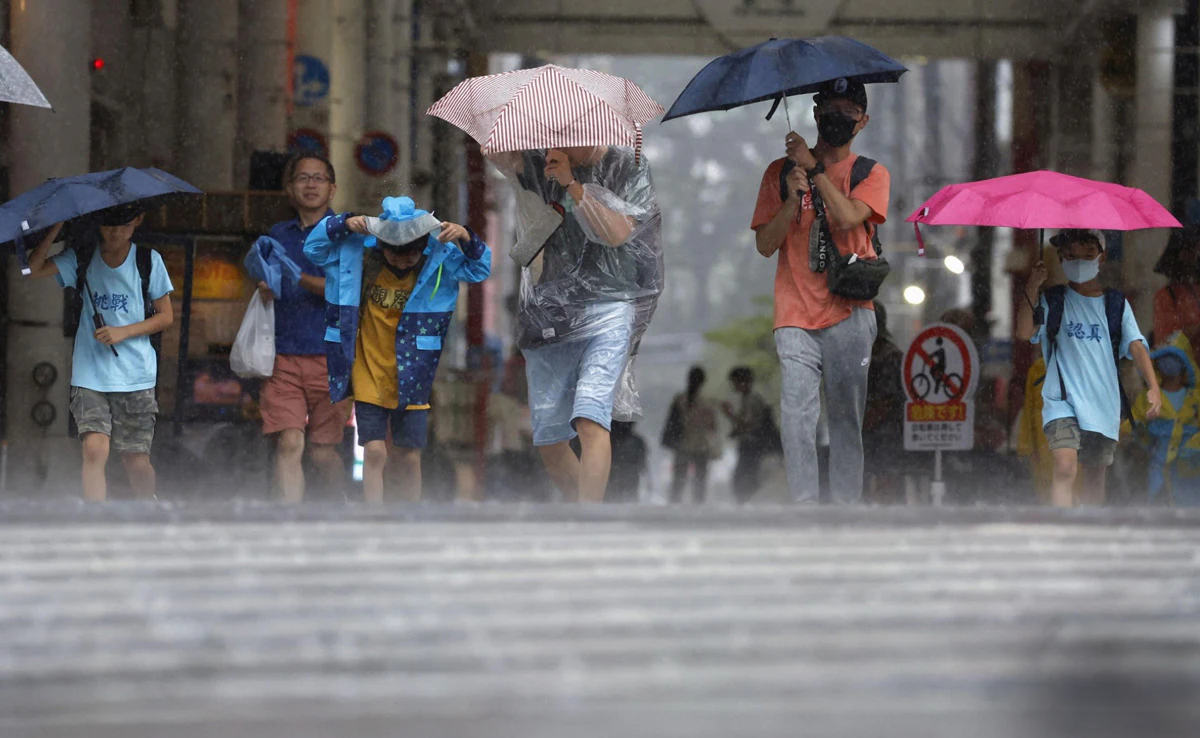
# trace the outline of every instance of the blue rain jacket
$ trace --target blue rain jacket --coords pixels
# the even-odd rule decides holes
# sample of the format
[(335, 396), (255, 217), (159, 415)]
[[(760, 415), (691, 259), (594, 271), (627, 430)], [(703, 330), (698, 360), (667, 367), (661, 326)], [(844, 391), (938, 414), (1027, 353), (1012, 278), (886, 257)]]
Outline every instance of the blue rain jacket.
[[(399, 396), (399, 407), (428, 404), (445, 337), (458, 300), (459, 282), (480, 283), (491, 274), (491, 249), (472, 232), (470, 241), (461, 250), (454, 245), (441, 243), (432, 235), (427, 236), (424, 265), (398, 324), (396, 342)], [(377, 248), (375, 238), (354, 233), (345, 226), (350, 212), (327, 217), (313, 229), (304, 246), (305, 255), (326, 272), (326, 329), (325, 340), (331, 401), (336, 402), (352, 396), (351, 371), (354, 364), (364, 278), (364, 272), (373, 281), (380, 264), (364, 266), (366, 250)], [(392, 204), (397, 202), (410, 213), (414, 212), (409, 198), (387, 198), (383, 218), (397, 219)]]
[(282, 287), (284, 283), (293, 288), (300, 282), (301, 268), (287, 255), (286, 250), (279, 242), (268, 236), (259, 237), (245, 257), (244, 265), (250, 277), (256, 282), (265, 282), (276, 296), (284, 295)]

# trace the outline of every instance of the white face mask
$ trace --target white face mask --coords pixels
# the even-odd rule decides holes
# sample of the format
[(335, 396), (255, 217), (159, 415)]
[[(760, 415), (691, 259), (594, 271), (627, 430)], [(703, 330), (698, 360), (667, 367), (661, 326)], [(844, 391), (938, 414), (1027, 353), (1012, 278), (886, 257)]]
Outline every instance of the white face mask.
[(1062, 262), (1062, 267), (1066, 277), (1070, 282), (1080, 284), (1092, 281), (1098, 277), (1100, 268), (1099, 256), (1095, 259), (1089, 260), (1068, 260)]

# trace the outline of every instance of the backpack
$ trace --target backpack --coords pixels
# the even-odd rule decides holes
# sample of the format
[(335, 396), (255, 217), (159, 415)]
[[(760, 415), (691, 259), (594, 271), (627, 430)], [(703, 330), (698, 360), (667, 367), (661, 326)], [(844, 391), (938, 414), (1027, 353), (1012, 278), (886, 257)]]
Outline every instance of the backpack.
[[(75, 288), (68, 288), (66, 297), (68, 309), (64, 317), (64, 335), (74, 340), (82, 318), (84, 294), (82, 287), (86, 279), (86, 273), (96, 252), (93, 245), (76, 251), (77, 261)], [(140, 280), (144, 309), (144, 319), (149, 319), (157, 313), (150, 295), (150, 280), (152, 269), (152, 256), (155, 250), (134, 245), (135, 261)], [(157, 357), (161, 347), (162, 332), (149, 335), (151, 345)]]
[[(1035, 314), (1035, 322), (1044, 322), (1048, 344), (1047, 369), (1054, 358), (1064, 311), (1067, 285), (1059, 285), (1048, 289), (1043, 293), (1048, 307), (1044, 316)], [(1122, 326), (1126, 299), (1123, 292), (1113, 289), (1105, 289), (1104, 293), (1106, 322), (1107, 322), (1114, 364), (1119, 370), (1122, 339)], [(1131, 417), (1130, 404), (1120, 381), (1118, 373), (1118, 386), (1121, 402), (1121, 415), (1122, 419)], [(1064, 401), (1068, 398), (1060, 364), (1059, 369), (1060, 398)]]
[(683, 413), (679, 402), (674, 401), (671, 406), (667, 420), (660, 441), (662, 447), (674, 451), (678, 450), (683, 434)]

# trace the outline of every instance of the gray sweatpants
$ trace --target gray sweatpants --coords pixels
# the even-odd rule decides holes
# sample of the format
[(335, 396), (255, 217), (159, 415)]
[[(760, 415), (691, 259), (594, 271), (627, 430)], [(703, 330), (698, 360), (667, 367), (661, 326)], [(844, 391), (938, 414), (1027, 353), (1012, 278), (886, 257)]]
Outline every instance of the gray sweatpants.
[(820, 409), (820, 388), (824, 379), (830, 442), (829, 476), (832, 501), (838, 504), (854, 504), (861, 501), (863, 482), (863, 452), (862, 429), (871, 352), (877, 331), (874, 311), (855, 308), (849, 318), (826, 329), (779, 328), (775, 332), (775, 341), (782, 368), (781, 429), (787, 475), (793, 500), (800, 503), (817, 503), (819, 478), (816, 436)]

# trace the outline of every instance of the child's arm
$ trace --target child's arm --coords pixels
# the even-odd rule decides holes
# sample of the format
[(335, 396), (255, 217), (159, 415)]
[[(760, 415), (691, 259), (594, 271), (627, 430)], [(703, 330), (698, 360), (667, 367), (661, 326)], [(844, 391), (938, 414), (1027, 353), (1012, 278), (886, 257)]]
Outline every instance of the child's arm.
[(339, 215), (326, 217), (315, 226), (304, 243), (304, 255), (316, 266), (326, 268), (337, 263), (339, 248), (341, 241), (352, 232), (351, 221), (355, 220), (352, 213), (343, 213)]
[(115, 345), (135, 337), (162, 332), (171, 326), (174, 319), (170, 293), (152, 301), (157, 314), (150, 318), (136, 323), (124, 326), (103, 326), (94, 332), (95, 339), (103, 345)]
[(1148, 386), (1147, 399), (1149, 406), (1146, 412), (1147, 419), (1153, 420), (1159, 416), (1162, 404), (1159, 383), (1148, 351), (1143, 341), (1139, 340), (1132, 343), (1130, 347), (1130, 353), (1139, 372)]
[(29, 265), (32, 278), (43, 278), (57, 275), (59, 271), (57, 267), (48, 257), (49, 249), (61, 231), (64, 223), (56, 223), (47, 233), (39, 244), (29, 255)]
[(456, 242), (465, 257), (454, 274), (455, 281), (463, 281), (471, 283), (479, 283), (487, 279), (491, 271), (491, 250), (484, 241), (471, 231), (460, 225), (447, 222), (442, 224), (442, 229), (437, 238), (444, 243)]
[(1034, 305), (1039, 298), (1039, 290), (1048, 278), (1048, 271), (1044, 262), (1039, 261), (1031, 271), (1026, 283), (1024, 299), (1019, 302), (1017, 317), (1016, 336), (1020, 341), (1030, 341), (1038, 330), (1034, 320)]

